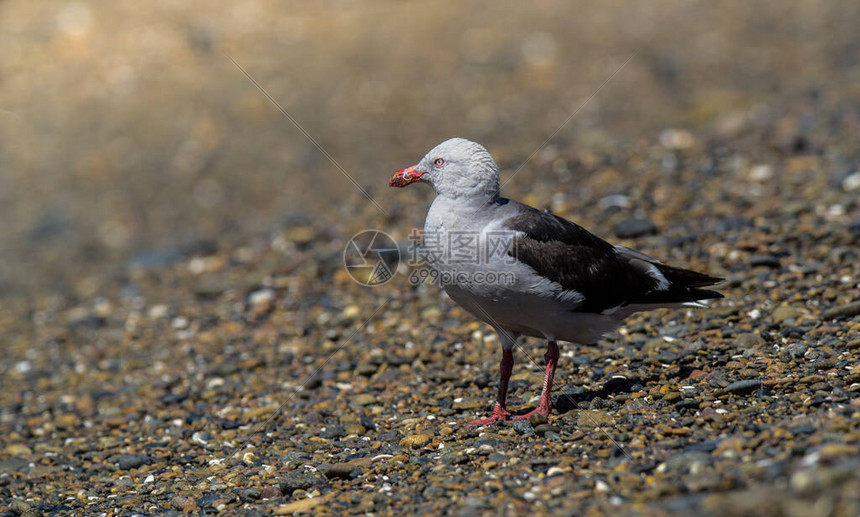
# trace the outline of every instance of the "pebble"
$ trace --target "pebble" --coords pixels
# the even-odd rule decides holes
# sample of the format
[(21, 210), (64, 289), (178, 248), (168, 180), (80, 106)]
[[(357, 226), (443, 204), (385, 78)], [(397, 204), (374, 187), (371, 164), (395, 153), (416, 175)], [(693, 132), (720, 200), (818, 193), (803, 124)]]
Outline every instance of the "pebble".
[(730, 383), (725, 389), (729, 393), (737, 395), (746, 395), (754, 392), (761, 387), (761, 380), (749, 379), (751, 380), (743, 380)]
[(841, 361), (833, 356), (829, 358), (823, 358), (818, 360), (813, 363), (816, 368), (820, 370), (828, 370), (834, 368)]
[(828, 320), (840, 317), (851, 317), (860, 315), (860, 301), (854, 302), (826, 309), (822, 314), (821, 318), (824, 320)]
[(347, 435), (346, 427), (339, 425), (329, 426), (318, 435), (322, 438), (330, 439), (337, 438), (341, 438)]
[(254, 316), (259, 316), (272, 310), (276, 301), (276, 294), (274, 290), (269, 288), (265, 288), (253, 292), (248, 297), (248, 302), (251, 311)]
[(425, 446), (430, 443), (431, 439), (430, 435), (422, 434), (414, 434), (405, 437), (400, 440), (399, 444), (404, 447), (415, 449), (419, 449)]
[(587, 428), (607, 426), (612, 426), (615, 422), (615, 418), (610, 413), (603, 411), (588, 410), (584, 411), (580, 411), (577, 420), (577, 425), (582, 428)]
[(534, 435), (534, 428), (530, 422), (526, 420), (515, 420), (512, 425), (513, 429), (520, 435)]
[(349, 479), (352, 473), (357, 470), (356, 465), (349, 463), (338, 463), (331, 465), (325, 470), (324, 474), (328, 479), (337, 478)]
[(369, 394), (359, 394), (352, 399), (354, 403), (360, 406), (366, 406), (374, 404), (379, 400), (376, 396)]
[(446, 495), (446, 491), (443, 487), (434, 485), (430, 485), (422, 491), (422, 496), (426, 499), (432, 499), (442, 497)]
[(543, 423), (538, 425), (534, 427), (534, 431), (536, 435), (542, 436), (549, 432), (554, 430), (553, 426), (550, 425), (546, 423)]
[[(231, 287), (221, 278), (217, 277), (215, 278), (205, 278), (196, 283), (194, 287), (194, 293), (198, 298), (206, 300), (216, 299)], [(154, 320), (167, 314), (167, 306), (157, 306), (150, 309), (149, 317)]]
[(535, 412), (529, 415), (528, 422), (535, 428), (541, 424), (545, 424), (549, 421), (545, 415)]
[(749, 266), (754, 267), (761, 266), (773, 268), (779, 268), (781, 265), (779, 258), (775, 256), (771, 255), (756, 255), (749, 258)]
[(193, 497), (188, 496), (184, 495), (179, 495), (181, 496), (176, 496), (171, 499), (171, 504), (173, 508), (184, 513), (191, 513), (197, 511), (198, 507), (197, 503)]
[(688, 399), (678, 401), (675, 405), (675, 408), (680, 410), (687, 409), (699, 409), (701, 404), (700, 401), (696, 400)]
[(306, 490), (310, 488), (324, 486), (328, 484), (324, 477), (313, 473), (301, 471), (292, 471), (285, 474), (280, 478), (279, 487), (280, 491), (285, 495), (289, 496), (298, 490)]
[(240, 493), (240, 497), (243, 501), (251, 503), (260, 499), (261, 497), (261, 490), (258, 488), (252, 488), (245, 490)]
[(663, 396), (663, 400), (667, 402), (672, 403), (679, 401), (682, 397), (682, 393), (675, 391), (667, 393)]
[(778, 306), (773, 312), (771, 316), (774, 321), (780, 323), (790, 319), (796, 319), (802, 314), (799, 309), (789, 306)]
[(292, 515), (308, 513), (317, 506), (328, 504), (329, 500), (334, 496), (334, 492), (320, 496), (311, 498), (300, 499), (281, 506), (276, 507), (271, 511), (275, 515)]
[(21, 517), (39, 517), (43, 513), (32, 507), (24, 501), (20, 499), (13, 499), (9, 504), (9, 510), (10, 510)]
[(369, 376), (373, 375), (378, 370), (378, 366), (371, 363), (360, 363), (356, 369), (356, 372), (358, 375)]
[(735, 344), (736, 348), (743, 350), (754, 348), (758, 348), (766, 344), (765, 340), (758, 334), (748, 333), (739, 334), (735, 339)]
[(802, 358), (810, 348), (806, 343), (796, 343), (789, 346), (788, 351), (791, 358), (798, 359)]
[(6, 446), (5, 451), (6, 454), (12, 456), (18, 456), (27, 457), (33, 454), (31, 448), (23, 444), (16, 443)]
[(856, 190), (860, 189), (860, 171), (859, 171), (845, 177), (842, 183), (842, 188), (847, 192), (852, 192)]
[(613, 229), (616, 236), (620, 239), (632, 239), (648, 235), (652, 235), (658, 232), (657, 226), (654, 222), (647, 219), (637, 218), (630, 218), (615, 225)]
[(283, 495), (281, 490), (279, 487), (270, 485), (263, 488), (260, 492), (260, 498), (264, 499), (273, 499), (281, 497)]
[(149, 456), (141, 454), (124, 454), (117, 461), (117, 467), (121, 470), (135, 469), (154, 462)]

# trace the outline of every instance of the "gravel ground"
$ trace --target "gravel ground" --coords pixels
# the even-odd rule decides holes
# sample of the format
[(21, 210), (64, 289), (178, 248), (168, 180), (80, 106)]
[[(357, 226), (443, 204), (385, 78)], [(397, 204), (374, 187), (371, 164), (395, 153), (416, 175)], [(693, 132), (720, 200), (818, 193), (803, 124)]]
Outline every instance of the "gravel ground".
[[(529, 200), (586, 223), (602, 234), (665, 259), (725, 276), (724, 298), (707, 310), (662, 311), (638, 315), (595, 347), (564, 346), (554, 414), (549, 422), (521, 422), (468, 431), (461, 425), (491, 409), (498, 358), (496, 337), (428, 285), (412, 287), (401, 274), (379, 288), (360, 287), (343, 270), (341, 252), (353, 228), (380, 220), (373, 208), (355, 206), (353, 221), (332, 227), (321, 219), (286, 225), (270, 237), (213, 246), (165, 265), (127, 267), (99, 297), (73, 299), (52, 294), (34, 298), (31, 306), (6, 304), (0, 314), (0, 330), (7, 340), (0, 405), (0, 496), (5, 514), (202, 512), (481, 515), (561, 512), (565, 514), (850, 515), (860, 514), (860, 212), (856, 154), (842, 132), (860, 125), (860, 112), (836, 110), (826, 97), (795, 101), (827, 122), (799, 131), (786, 105), (694, 132), (670, 130), (607, 154), (579, 149), (544, 156), (513, 182), (529, 183)], [(540, 392), (542, 344), (523, 341), (511, 386), (513, 408), (533, 407)], [(420, 212), (404, 190), (389, 220), (420, 224)], [(654, 228), (630, 221), (646, 217)]]
[[(221, 13), (176, 35), (158, 23), (122, 42), (197, 48), (164, 74), (190, 70), (188, 82), (143, 85), (128, 99), (99, 105), (115, 115), (105, 128), (67, 111), (30, 135), (10, 110), (0, 112), (4, 174), (0, 179), (0, 244), (16, 242), (9, 263), (0, 264), (0, 516), (176, 514), (573, 515), (653, 515), (860, 516), (860, 87), (852, 11), (832, 7), (819, 18), (812, 2), (801, 7), (735, 7), (712, 17), (682, 13), (676, 33), (639, 12), (637, 27), (599, 39), (616, 20), (630, 20), (631, 13), (583, 18), (577, 31), (548, 32), (559, 50), (594, 40), (606, 45), (602, 66), (546, 60), (540, 37), (524, 47), (536, 60), (517, 68), (502, 36), (492, 52), (450, 69), (471, 71), (451, 91), (508, 102), (508, 110), (477, 109), (467, 120), (433, 114), (446, 102), (445, 76), (428, 73), (429, 89), (411, 90), (397, 79), (415, 74), (411, 64), (385, 79), (407, 94), (378, 99), (375, 85), (355, 87), (368, 96), (359, 113), (343, 109), (352, 99), (327, 89), (330, 62), (320, 57), (295, 87), (321, 90), (333, 100), (293, 106), (286, 97), (292, 88), (258, 58), (252, 69), (309, 127), (345, 163), (374, 163), (350, 169), (386, 211), (385, 215), (341, 180), (343, 199), (333, 202), (319, 174), (341, 179), (314, 150), (273, 152), (286, 123), (228, 62), (215, 59), (220, 42), (254, 41), (212, 28), (231, 16), (248, 34), (291, 34), (263, 9)], [(343, 269), (343, 250), (351, 235), (375, 227), (406, 243), (411, 228), (422, 226), (429, 192), (386, 190), (389, 175), (444, 138), (456, 135), (482, 140), (500, 161), (506, 194), (570, 218), (612, 240), (675, 264), (724, 276), (723, 294), (709, 309), (645, 312), (592, 348), (563, 343), (551, 419), (466, 430), (464, 422), (486, 415), (492, 407), (500, 355), (496, 336), (430, 285), (412, 286), (405, 266), (383, 286), (361, 287)], [(69, 104), (56, 92), (23, 115), (88, 104), (102, 70), (85, 77), (67, 72), (92, 65), (78, 4), (70, 4), (62, 46), (39, 31), (60, 69), (0, 61), (2, 106), (38, 93), (27, 74), (60, 84)], [(572, 110), (640, 43), (644, 49), (588, 108), (514, 176), (514, 171), (570, 111), (549, 108), (551, 95), (579, 69), (588, 78), (570, 94)], [(508, 404), (519, 412), (534, 407), (541, 391), (543, 343), (528, 339), (518, 348)], [(392, 42), (358, 37), (361, 33), (310, 30), (336, 39), (319, 54), (379, 56)], [(1, 3), (0, 40), (29, 22), (27, 3)], [(405, 40), (403, 56), (386, 56), (394, 63), (433, 61), (434, 46)], [(208, 65), (234, 75), (235, 83), (211, 81), (223, 96), (197, 92)], [(26, 151), (40, 132), (66, 134), (67, 146), (44, 145), (38, 158)], [(366, 129), (383, 112), (402, 118), (386, 137)], [(344, 160), (340, 132), (357, 135), (363, 150)], [(324, 15), (301, 13), (308, 29), (331, 28)], [(301, 205), (284, 213), (286, 200), (310, 185)], [(286, 155), (288, 170), (309, 172), (285, 178), (272, 171)], [(744, 64), (730, 73), (710, 73), (735, 57)], [(705, 35), (684, 55), (684, 40), (698, 31)], [(487, 35), (479, 31), (464, 38), (479, 48)], [(515, 23), (496, 12), (520, 45)], [(130, 118), (143, 121), (127, 133), (117, 132)], [(290, 197), (272, 186), (280, 180), (295, 190)], [(205, 228), (188, 240), (176, 236), (188, 228)], [(55, 207), (74, 207), (67, 216), (50, 217)], [(338, 131), (322, 123), (338, 111)], [(475, 77), (490, 77), (483, 89), (473, 91)], [(796, 52), (768, 52), (792, 41)], [(181, 111), (200, 97), (196, 116)], [(281, 55), (274, 43), (258, 56)], [(134, 19), (119, 10), (117, 27)], [(157, 52), (144, 56), (164, 69)], [(356, 58), (354, 67), (380, 64)], [(243, 172), (268, 170), (252, 180)]]

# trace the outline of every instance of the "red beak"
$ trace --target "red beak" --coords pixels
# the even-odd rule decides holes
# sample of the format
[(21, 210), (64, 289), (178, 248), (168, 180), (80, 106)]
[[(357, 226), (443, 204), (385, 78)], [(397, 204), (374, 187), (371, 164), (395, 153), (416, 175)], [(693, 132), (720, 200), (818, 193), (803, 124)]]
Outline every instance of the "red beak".
[(415, 165), (401, 170), (394, 173), (391, 178), (389, 184), (390, 187), (394, 187), (401, 188), (418, 181), (422, 181), (421, 177), (427, 172), (416, 170), (417, 165)]

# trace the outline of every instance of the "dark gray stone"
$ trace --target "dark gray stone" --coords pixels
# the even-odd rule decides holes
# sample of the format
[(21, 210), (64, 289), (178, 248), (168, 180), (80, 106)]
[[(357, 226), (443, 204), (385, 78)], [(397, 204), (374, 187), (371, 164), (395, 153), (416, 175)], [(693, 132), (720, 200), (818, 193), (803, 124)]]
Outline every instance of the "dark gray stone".
[(860, 301), (856, 301), (847, 304), (827, 309), (822, 314), (822, 319), (827, 320), (839, 317), (852, 317), (860, 314)]
[(738, 381), (729, 384), (726, 388), (726, 392), (738, 395), (746, 395), (754, 392), (761, 387), (761, 381), (754, 379)]
[(518, 434), (523, 435), (534, 435), (535, 431), (532, 425), (526, 420), (523, 419), (519, 420), (515, 420), (513, 423), (513, 428)]
[(284, 495), (290, 495), (297, 490), (305, 490), (317, 486), (324, 486), (328, 484), (325, 478), (317, 474), (303, 471), (292, 471), (281, 477), (279, 484), (279, 488)]
[(647, 219), (637, 218), (630, 218), (615, 225), (614, 232), (618, 238), (625, 239), (630, 239), (648, 235), (653, 235), (658, 233), (658, 229), (655, 223)]
[(153, 459), (146, 455), (140, 454), (127, 454), (120, 457), (117, 461), (117, 467), (121, 470), (127, 470), (137, 468), (154, 462)]

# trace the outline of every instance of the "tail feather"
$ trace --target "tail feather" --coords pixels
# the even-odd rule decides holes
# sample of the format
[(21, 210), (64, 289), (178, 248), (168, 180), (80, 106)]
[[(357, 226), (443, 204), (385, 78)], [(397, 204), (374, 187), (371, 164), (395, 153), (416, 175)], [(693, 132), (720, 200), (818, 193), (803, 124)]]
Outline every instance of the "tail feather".
[(706, 274), (686, 269), (670, 266), (660, 263), (652, 264), (661, 272), (672, 285), (681, 286), (691, 288), (710, 286), (723, 281), (723, 279)]
[(618, 307), (630, 306), (629, 312), (664, 306), (693, 305), (702, 300), (723, 298), (722, 294), (716, 291), (702, 288), (715, 285), (724, 279), (717, 277), (691, 270), (668, 265), (638, 251), (622, 246), (614, 246), (617, 252), (639, 275), (651, 277), (658, 284), (651, 289), (643, 291), (633, 296)]
[(652, 263), (669, 282), (668, 290), (654, 290), (644, 294), (636, 303), (661, 304), (667, 304), (688, 303), (711, 299), (719, 299), (724, 297), (720, 292), (707, 289), (701, 289), (701, 287), (711, 286), (722, 281), (724, 279), (699, 272), (658, 263)]

